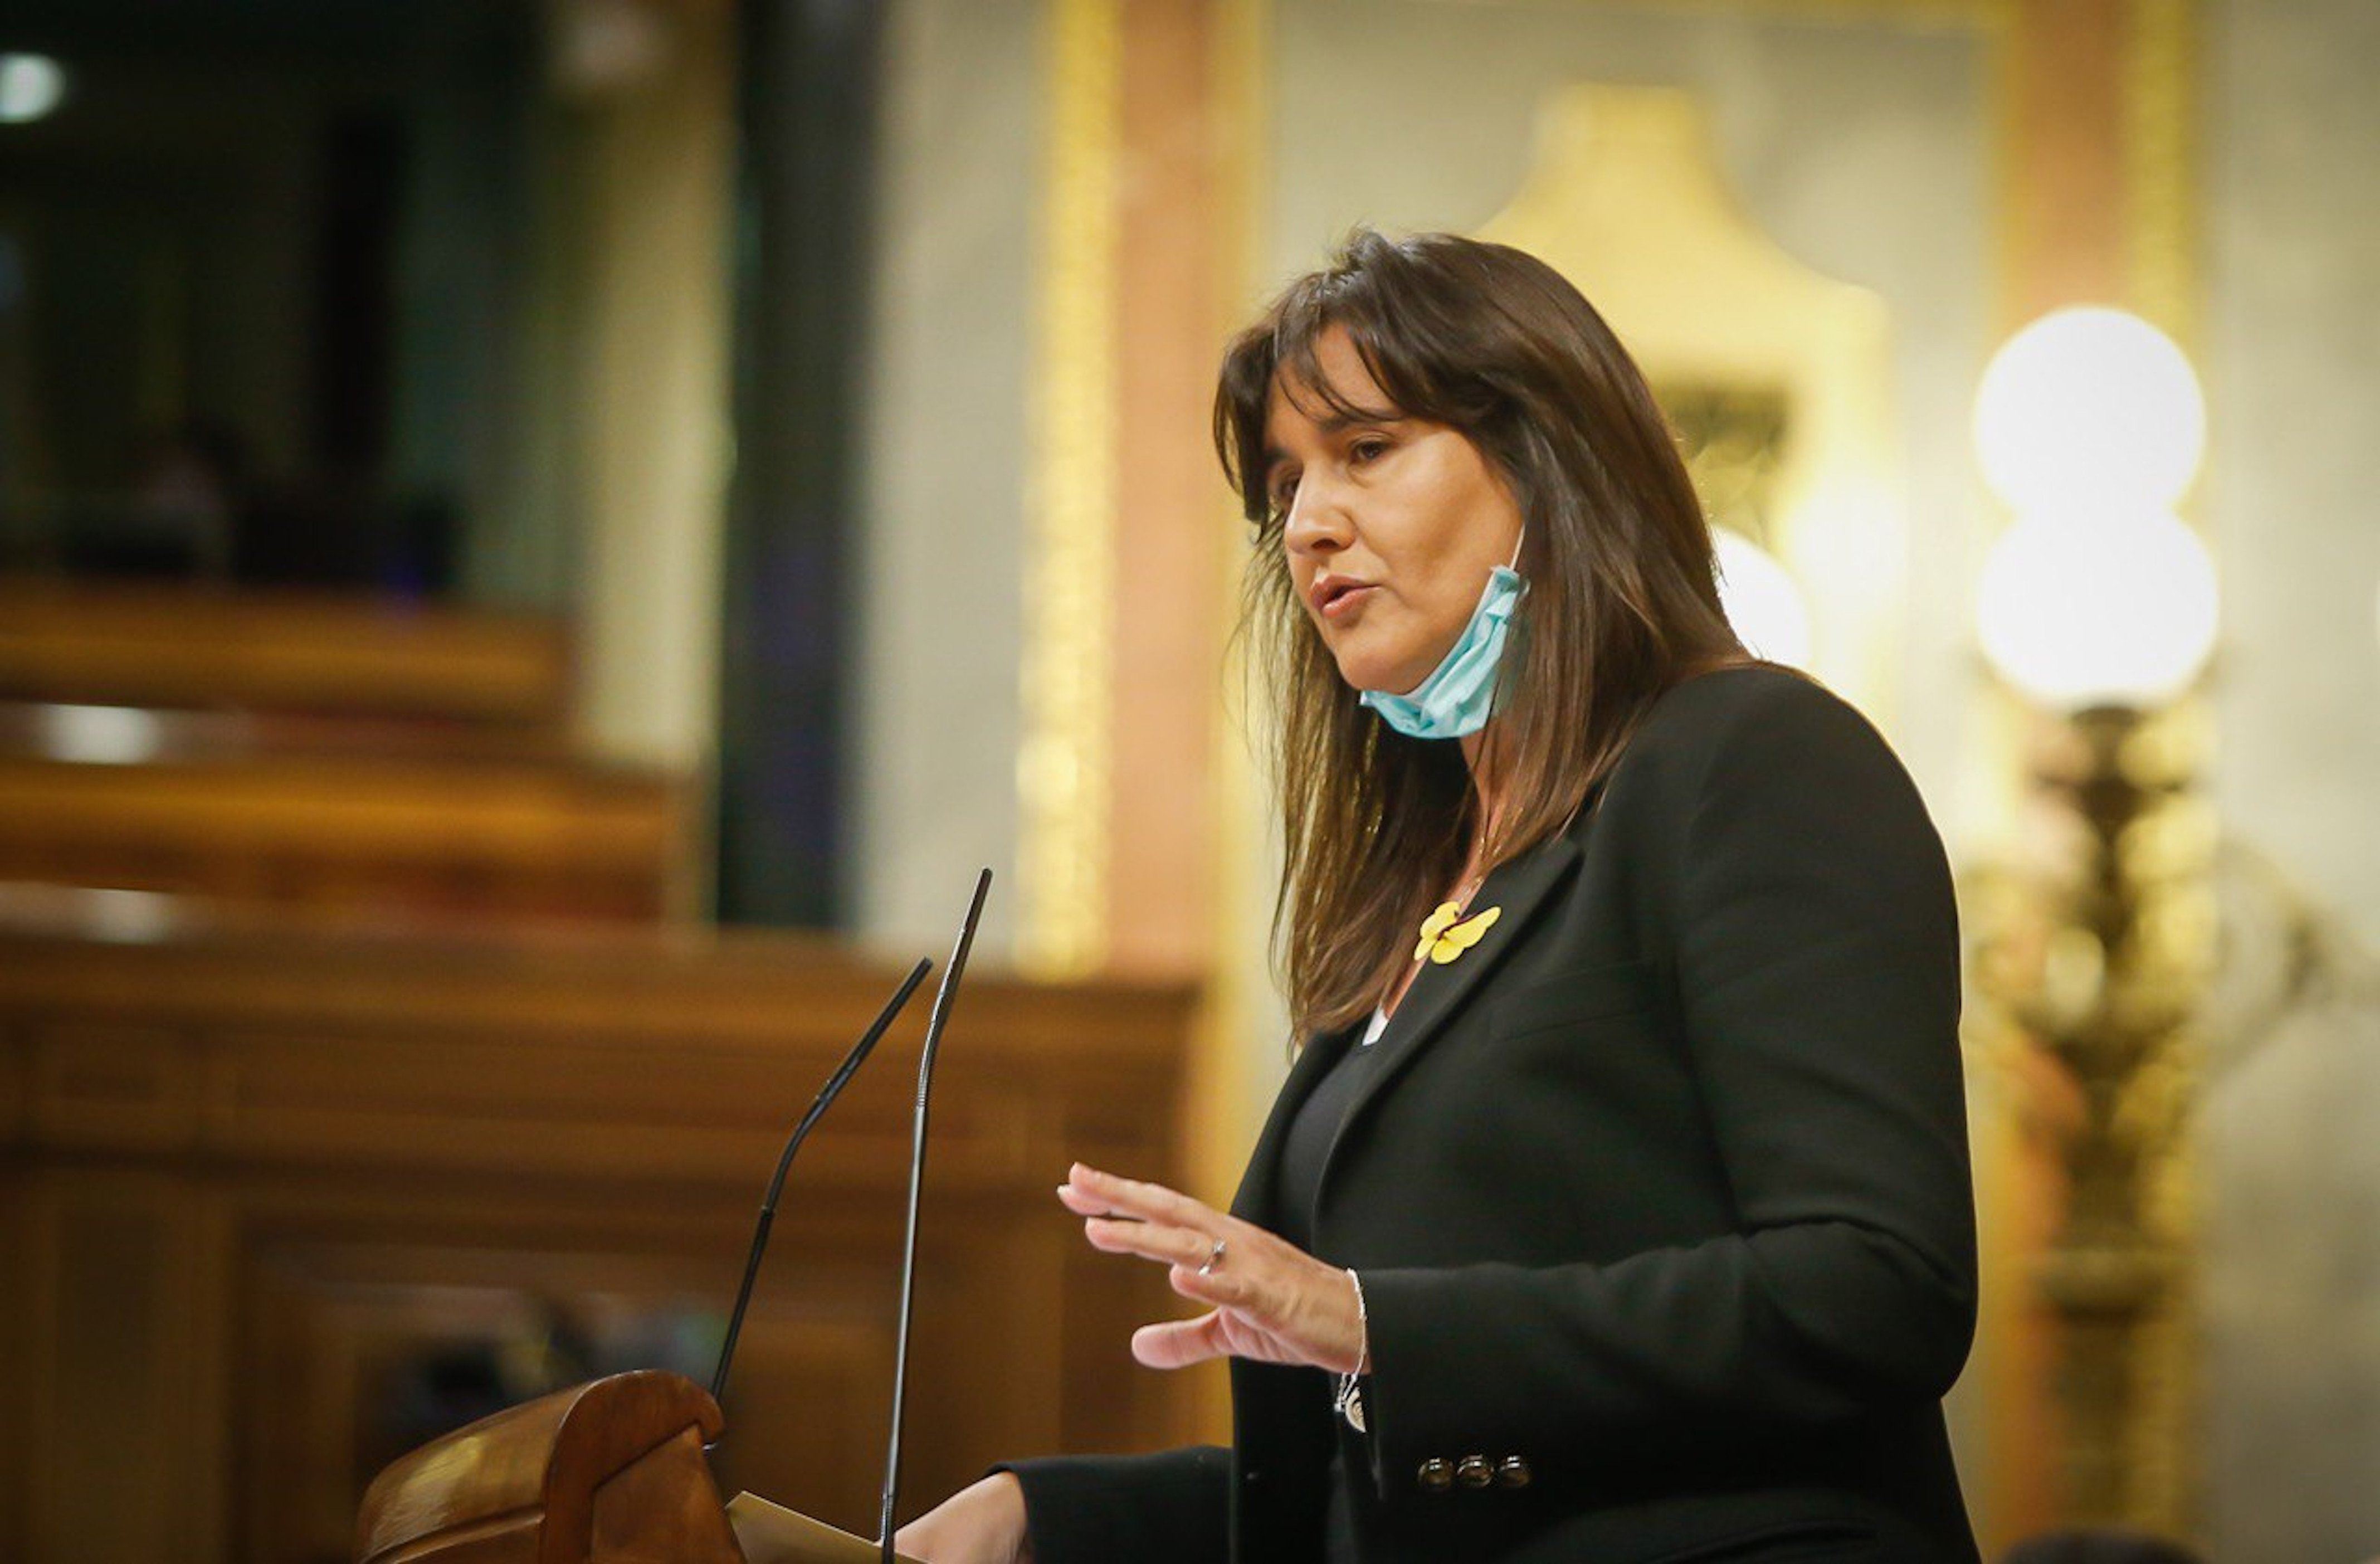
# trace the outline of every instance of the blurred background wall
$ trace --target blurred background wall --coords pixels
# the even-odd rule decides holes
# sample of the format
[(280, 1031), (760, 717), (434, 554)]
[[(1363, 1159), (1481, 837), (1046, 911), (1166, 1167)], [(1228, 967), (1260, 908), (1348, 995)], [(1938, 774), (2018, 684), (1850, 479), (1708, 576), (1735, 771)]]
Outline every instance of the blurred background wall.
[(2273, 960), (2269, 930), (2303, 917), (2345, 947), (2310, 1003), (2216, 1031), (2197, 1174), (2205, 1194), (2204, 1423), (2209, 1512), (2227, 1557), (2368, 1557), (2380, 1518), (2348, 1473), (2369, 1459), (2380, 1413), (2371, 1388), (2380, 1348), (2362, 1309), (2374, 1173), (2367, 1135), (2380, 1042), (2373, 951), (2380, 946), (2370, 801), (2380, 756), (2380, 664), (2372, 658), (2380, 532), (2373, 521), (2374, 459), (2362, 436), (2380, 391), (2380, 325), (2353, 302), (2380, 271), (2380, 192), (2347, 150), (2380, 129), (2347, 61), (2380, 45), (2380, 17), (2364, 6), (2214, 6), (2205, 35), (2205, 356), (2213, 423), (2203, 509), (2220, 564), (2228, 622), (2212, 685), (2215, 805), (2240, 859), (2224, 881), (2240, 968)]

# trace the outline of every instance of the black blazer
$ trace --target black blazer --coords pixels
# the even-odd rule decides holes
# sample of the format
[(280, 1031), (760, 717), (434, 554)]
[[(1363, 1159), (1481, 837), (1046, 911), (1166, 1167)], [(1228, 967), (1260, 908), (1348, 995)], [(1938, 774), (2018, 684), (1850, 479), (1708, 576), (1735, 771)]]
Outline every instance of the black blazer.
[[(1864, 718), (1815, 683), (1762, 665), (1698, 676), (1659, 698), (1597, 794), (1563, 837), (1496, 870), (1471, 903), (1503, 911), (1483, 942), (1449, 965), (1425, 965), (1377, 1046), (1382, 1052), (1331, 1146), (1311, 1211), (1316, 1253), (1362, 1275), (1372, 1351), (1366, 1437), (1334, 1419), (1321, 1372), (1233, 1362), (1234, 1448), (1020, 1463), (1039, 1564), (1110, 1559), (1310, 1563), (1318, 1558), (1333, 1443), (1360, 1479), (1353, 1516), (1366, 1558), (1431, 1560), (1974, 1559), (1938, 1404), (1970, 1347), (1976, 1302), (1973, 1225), (1957, 1033), (1961, 991), (1955, 907), (1943, 847), (1905, 770)], [(1290, 1072), (1232, 1208), (1272, 1226), (1280, 1148), (1297, 1107), (1356, 1035), (1315, 1037)]]

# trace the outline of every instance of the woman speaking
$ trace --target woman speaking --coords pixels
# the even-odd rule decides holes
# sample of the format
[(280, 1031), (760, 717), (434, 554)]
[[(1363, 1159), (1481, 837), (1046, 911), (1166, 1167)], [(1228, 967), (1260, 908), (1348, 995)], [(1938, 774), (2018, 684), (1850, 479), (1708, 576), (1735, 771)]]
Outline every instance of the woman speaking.
[(1058, 1194), (1098, 1248), (1159, 1265), (1201, 1313), (1136, 1332), (1132, 1353), (1152, 1368), (1231, 1359), (1232, 1447), (1017, 1461), (905, 1529), (901, 1547), (927, 1560), (1139, 1561), (1973, 1560), (1939, 1404), (1969, 1348), (1975, 1306), (1973, 1230), (1957, 1038), (1960, 974), (1952, 890), (1941, 843), (1906, 772), (1869, 723), (1815, 681), (1746, 655), (1718, 606), (1709, 532), (1668, 430), (1638, 371), (1588, 303), (1552, 269), (1514, 249), (1439, 235), (1395, 240), (1359, 231), (1330, 268), (1297, 281), (1228, 349), (1216, 404), (1216, 441), (1257, 531), (1249, 611), (1277, 689), (1279, 786), (1286, 849), (1278, 931), (1299, 1052), (1228, 1214), (1172, 1191), (1077, 1165)]

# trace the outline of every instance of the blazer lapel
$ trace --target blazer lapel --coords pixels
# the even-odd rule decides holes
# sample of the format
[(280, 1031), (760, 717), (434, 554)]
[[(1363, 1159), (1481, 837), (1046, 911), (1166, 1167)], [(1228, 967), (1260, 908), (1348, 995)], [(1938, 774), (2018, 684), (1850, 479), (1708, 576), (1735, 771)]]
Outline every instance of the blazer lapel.
[(1565, 834), (1492, 873), (1471, 900), (1472, 909), (1501, 908), (1500, 918), (1477, 944), (1444, 966), (1425, 962), (1374, 1048), (1380, 1051), (1369, 1076), (1358, 1091), (1332, 1139), (1316, 1191), (1316, 1212), (1320, 1210), (1320, 1194), (1351, 1128), (1419, 1051), (1439, 1034), (1483, 981), (1498, 968), (1543, 903), (1580, 858), (1580, 848)]

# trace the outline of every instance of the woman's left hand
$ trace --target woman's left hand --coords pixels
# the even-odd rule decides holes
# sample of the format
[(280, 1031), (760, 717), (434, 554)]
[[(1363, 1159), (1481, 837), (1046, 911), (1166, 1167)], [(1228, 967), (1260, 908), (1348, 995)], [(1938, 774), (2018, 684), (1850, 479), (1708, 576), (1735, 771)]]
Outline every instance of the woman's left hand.
[(1131, 1340), (1135, 1359), (1152, 1368), (1177, 1368), (1224, 1355), (1353, 1374), (1364, 1367), (1365, 1330), (1354, 1283), (1347, 1271), (1314, 1258), (1268, 1231), (1160, 1185), (1124, 1180), (1076, 1162), (1057, 1194), (1067, 1208), (1085, 1218), (1086, 1235), (1094, 1247), (1166, 1264), (1173, 1291), (1211, 1308), (1198, 1318), (1142, 1327)]

